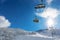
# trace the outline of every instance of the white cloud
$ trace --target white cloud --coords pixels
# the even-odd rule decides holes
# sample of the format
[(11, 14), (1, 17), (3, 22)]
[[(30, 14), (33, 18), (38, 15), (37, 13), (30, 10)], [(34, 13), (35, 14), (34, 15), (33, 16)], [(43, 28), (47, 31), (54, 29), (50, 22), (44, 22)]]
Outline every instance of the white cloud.
[(46, 0), (46, 1), (48, 4), (49, 6), (53, 0)]
[(4, 16), (0, 16), (0, 28), (5, 28), (10, 26), (12, 24), (8, 21), (9, 20), (4, 17)]
[(59, 10), (52, 8), (48, 8), (46, 9), (41, 13), (36, 13), (37, 15), (45, 18), (56, 18), (59, 14)]
[(59, 14), (60, 16), (60, 10), (53, 8), (47, 7), (49, 8), (47, 8), (41, 13), (37, 13), (35, 14), (46, 19), (46, 22), (47, 28), (52, 29), (49, 27), (55, 27), (56, 23), (56, 19), (54, 19), (58, 17)]

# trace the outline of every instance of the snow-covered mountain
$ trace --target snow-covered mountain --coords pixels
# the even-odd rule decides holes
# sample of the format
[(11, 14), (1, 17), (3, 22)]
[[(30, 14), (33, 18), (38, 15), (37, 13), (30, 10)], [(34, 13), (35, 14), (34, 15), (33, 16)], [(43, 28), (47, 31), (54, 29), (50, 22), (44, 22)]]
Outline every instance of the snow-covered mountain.
[[(43, 29), (43, 30), (39, 30), (35, 32), (38, 32), (39, 35), (42, 35), (44, 38), (51, 38), (52, 40), (60, 40), (60, 29), (52, 29), (53, 30)], [(43, 36), (43, 35), (45, 35)], [(41, 36), (40, 36), (41, 37)], [(44, 36), (45, 36), (45, 37)]]
[(40, 34), (47, 36), (51, 36), (56, 37), (54, 36), (60, 37), (60, 29), (54, 29), (52, 30), (45, 29), (36, 31), (37, 32)]
[[(59, 37), (60, 39), (60, 29), (56, 29), (52, 31), (46, 30), (48, 29), (43, 30), (39, 30), (35, 32), (31, 32), (20, 29), (8, 28), (0, 28), (0, 40), (60, 40)], [(53, 33), (53, 37), (52, 35)]]

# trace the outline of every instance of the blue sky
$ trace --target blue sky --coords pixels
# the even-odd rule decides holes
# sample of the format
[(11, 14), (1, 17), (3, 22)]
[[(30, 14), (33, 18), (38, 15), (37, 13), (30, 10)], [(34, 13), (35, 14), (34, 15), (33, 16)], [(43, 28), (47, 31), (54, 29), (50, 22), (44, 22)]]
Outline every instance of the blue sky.
[[(38, 23), (34, 23), (33, 20), (36, 14), (35, 15), (36, 11), (34, 8), (35, 5), (39, 3), (39, 1), (37, 0), (0, 0), (0, 15), (5, 16), (7, 20), (8, 19), (11, 23), (11, 26), (9, 27), (14, 28), (19, 28), (30, 31), (34, 31), (42, 29), (46, 29), (45, 20), (43, 17), (36, 16), (39, 18), (40, 22)], [(60, 4), (60, 0), (53, 0), (53, 2), (49, 5), (50, 7), (60, 9), (60, 5), (58, 4)], [(46, 4), (47, 8), (48, 6), (48, 5), (46, 1), (43, 2)], [(59, 18), (58, 17), (58, 19), (59, 19)]]

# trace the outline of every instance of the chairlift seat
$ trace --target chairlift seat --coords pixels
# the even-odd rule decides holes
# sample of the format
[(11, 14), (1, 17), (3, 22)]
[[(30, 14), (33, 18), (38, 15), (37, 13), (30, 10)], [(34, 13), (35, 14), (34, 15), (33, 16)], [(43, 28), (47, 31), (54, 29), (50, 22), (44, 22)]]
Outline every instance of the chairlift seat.
[(37, 19), (35, 19), (32, 21), (38, 23), (40, 21)]
[(39, 4), (35, 6), (35, 9), (44, 8), (45, 8), (45, 5), (43, 4)]

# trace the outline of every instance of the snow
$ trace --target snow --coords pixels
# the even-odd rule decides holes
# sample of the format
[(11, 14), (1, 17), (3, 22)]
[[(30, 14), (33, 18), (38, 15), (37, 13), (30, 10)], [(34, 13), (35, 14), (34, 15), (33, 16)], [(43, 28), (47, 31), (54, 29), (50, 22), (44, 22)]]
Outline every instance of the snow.
[[(48, 30), (41, 30), (43, 31), (39, 30), (35, 32), (31, 32), (20, 29), (8, 28), (0, 28), (0, 40), (60, 40), (60, 29), (54, 29), (52, 32)], [(53, 33), (53, 37), (52, 35)]]

